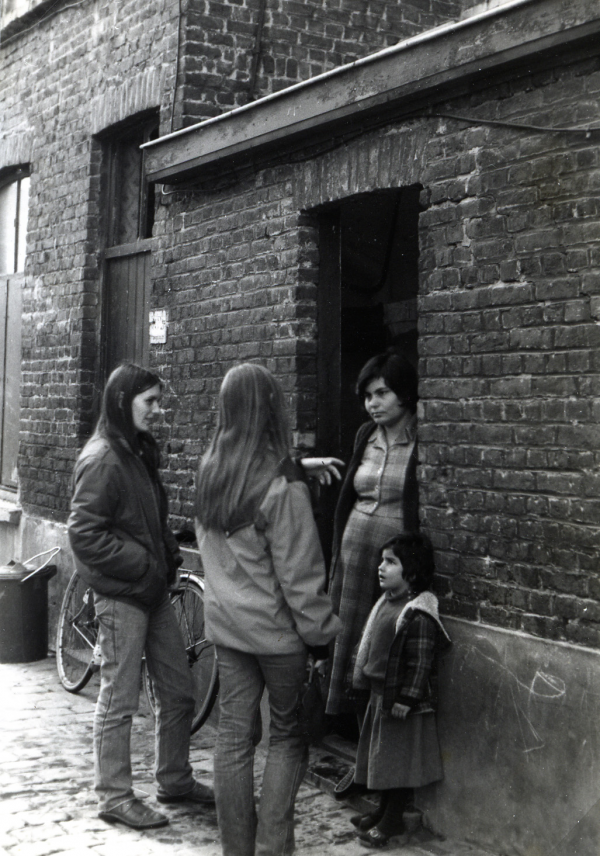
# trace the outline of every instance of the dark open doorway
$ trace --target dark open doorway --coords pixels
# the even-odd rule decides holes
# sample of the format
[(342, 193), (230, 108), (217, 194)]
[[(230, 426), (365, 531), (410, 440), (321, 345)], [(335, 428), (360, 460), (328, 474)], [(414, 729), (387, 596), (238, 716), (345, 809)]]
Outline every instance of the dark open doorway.
[[(417, 316), (418, 270), (418, 218), (422, 207), (419, 200), (421, 187), (416, 185), (399, 189), (361, 194), (319, 212), (318, 395), (318, 417), (317, 442), (320, 452), (338, 455), (348, 462), (356, 430), (367, 417), (354, 392), (358, 372), (369, 358), (391, 346), (399, 347), (417, 368)], [(325, 549), (329, 546), (333, 507), (321, 507), (319, 517)], [(323, 502), (333, 506), (334, 496)]]

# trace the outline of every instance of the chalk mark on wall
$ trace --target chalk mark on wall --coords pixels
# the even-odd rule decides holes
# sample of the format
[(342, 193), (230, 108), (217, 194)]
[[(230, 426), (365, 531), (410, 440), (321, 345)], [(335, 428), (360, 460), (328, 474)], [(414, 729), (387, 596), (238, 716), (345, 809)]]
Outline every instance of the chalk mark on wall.
[[(493, 646), (491, 646), (497, 656), (485, 652), (484, 647), (490, 648), (490, 640), (480, 636), (476, 638), (479, 643), (466, 646), (464, 656), (460, 665), (461, 671), (466, 665), (468, 660), (481, 658), (491, 665), (494, 672), (509, 679), (508, 681), (498, 680), (494, 706), (501, 704), (501, 693), (508, 688), (515, 712), (522, 743), (521, 751), (526, 755), (543, 748), (547, 744), (536, 728), (526, 707), (537, 700), (550, 700), (561, 703), (566, 699), (567, 687), (563, 679), (540, 669), (536, 670), (530, 682), (524, 681), (507, 665), (500, 658), (500, 652)], [(526, 693), (526, 700), (524, 704), (522, 693)]]

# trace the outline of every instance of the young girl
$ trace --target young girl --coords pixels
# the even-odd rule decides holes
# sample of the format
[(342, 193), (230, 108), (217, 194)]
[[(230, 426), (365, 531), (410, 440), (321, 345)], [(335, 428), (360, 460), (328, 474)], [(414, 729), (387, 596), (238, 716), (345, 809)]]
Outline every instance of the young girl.
[(383, 594), (372, 610), (364, 629), (358, 651), (353, 680), (354, 689), (370, 689), (370, 699), (361, 730), (354, 781), (381, 792), (380, 807), (373, 813), (351, 818), (363, 843), (372, 847), (384, 847), (390, 836), (401, 834), (404, 830), (402, 816), (413, 789), (441, 780), (443, 776), (434, 712), (435, 698), (434, 684), (436, 652), (451, 643), (439, 619), (437, 598), (430, 590), (434, 571), (433, 552), (429, 541), (421, 534), (404, 533), (389, 540), (383, 545), (378, 573)]
[[(294, 849), (294, 802), (307, 765), (307, 752), (299, 727), (297, 711), (309, 648), (317, 660), (327, 658), (327, 646), (341, 627), (325, 590), (325, 567), (307, 486), (290, 460), (282, 386), (267, 369), (255, 364), (236, 365), (226, 374), (220, 391), (218, 424), (212, 442), (199, 467), (196, 511), (199, 548), (205, 573), (205, 607), (206, 637), (216, 645), (220, 684), (219, 701), (220, 713), (214, 765), (218, 822), (224, 856), (290, 856)], [(270, 710), (270, 739), (259, 804), (256, 812), (253, 791), (254, 742), (261, 698), (266, 685)]]

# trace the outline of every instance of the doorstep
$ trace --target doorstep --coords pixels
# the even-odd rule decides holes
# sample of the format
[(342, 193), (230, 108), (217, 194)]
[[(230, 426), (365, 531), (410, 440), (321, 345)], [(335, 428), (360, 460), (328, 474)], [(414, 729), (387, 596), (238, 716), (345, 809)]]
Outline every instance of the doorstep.
[[(355, 766), (357, 744), (333, 734), (326, 736), (320, 744), (312, 749), (309, 765), (305, 778), (322, 791), (329, 794), (335, 799), (334, 791), (337, 784), (349, 770)], [(404, 814), (404, 820), (408, 834), (417, 842), (419, 840), (423, 843), (442, 840), (444, 838), (424, 826), (422, 813), (418, 808), (410, 807)], [(349, 805), (361, 814), (370, 813), (378, 807), (378, 796), (374, 793), (361, 794), (338, 802)]]
[[(326, 736), (318, 746), (312, 748), (309, 766), (305, 778), (322, 791), (329, 794), (333, 797), (336, 785), (355, 764), (356, 752), (356, 744), (334, 734)], [(354, 807), (358, 812), (365, 813), (373, 810), (377, 804), (375, 797), (364, 795), (342, 801)]]

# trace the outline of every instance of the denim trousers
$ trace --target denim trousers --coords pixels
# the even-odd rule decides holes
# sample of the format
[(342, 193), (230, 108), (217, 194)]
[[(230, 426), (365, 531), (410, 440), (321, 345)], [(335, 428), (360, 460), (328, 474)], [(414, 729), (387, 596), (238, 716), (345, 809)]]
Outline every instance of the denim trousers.
[[(219, 702), (220, 718), (214, 762), (216, 804), (223, 856), (288, 856), (294, 851), (294, 807), (296, 795), (307, 768), (308, 750), (299, 731), (297, 709), (306, 667), (306, 652), (283, 655), (254, 655), (217, 645), (220, 687)], [(258, 810), (254, 801), (254, 737), (258, 730), (261, 697), (266, 686), (268, 692), (270, 715), (269, 744)]]
[(157, 608), (149, 612), (140, 607), (95, 594), (95, 605), (99, 628), (98, 638), (101, 654), (101, 684), (94, 719), (94, 751), (95, 785), (100, 810), (109, 810), (133, 797), (130, 746), (132, 721), (139, 704), (142, 658), (145, 651), (148, 669), (154, 685), (156, 699), (155, 772), (160, 792), (175, 795), (189, 791), (194, 785), (192, 769), (188, 759), (191, 727), (194, 707), (192, 678), (183, 641), (173, 609), (166, 594)]

